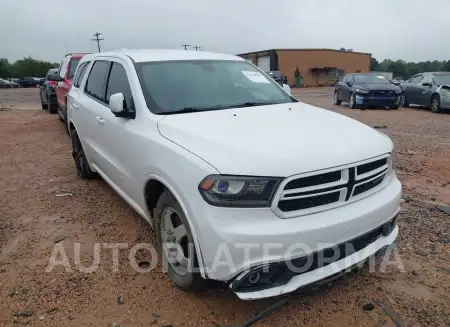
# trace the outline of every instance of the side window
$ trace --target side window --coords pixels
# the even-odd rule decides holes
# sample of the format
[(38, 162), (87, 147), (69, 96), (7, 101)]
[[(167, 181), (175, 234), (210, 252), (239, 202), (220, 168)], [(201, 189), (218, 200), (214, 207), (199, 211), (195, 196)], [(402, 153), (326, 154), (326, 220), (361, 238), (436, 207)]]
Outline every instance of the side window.
[(433, 84), (433, 80), (431, 74), (424, 74), (421, 83), (428, 83)]
[(423, 75), (419, 75), (415, 76), (410, 79), (410, 83), (414, 84), (418, 84), (422, 81)]
[(118, 93), (122, 93), (124, 97), (124, 109), (131, 109), (132, 97), (130, 86), (126, 72), (123, 66), (119, 63), (113, 62), (109, 76), (106, 94), (106, 103), (109, 103), (109, 99), (112, 94)]
[(109, 67), (110, 62), (104, 61), (98, 60), (100, 61), (95, 61), (93, 66), (90, 72), (85, 88), (85, 92), (96, 99), (105, 102), (105, 91), (106, 77)]
[(67, 69), (68, 62), (70, 58), (70, 56), (66, 56), (61, 64), (59, 68), (59, 75), (63, 78), (65, 78), (66, 73)]
[(73, 86), (77, 88), (79, 87), (84, 76), (86, 72), (87, 67), (90, 62), (84, 62), (86, 63), (82, 63), (78, 68), (75, 75), (74, 80)]
[(343, 83), (347, 83), (348, 79), (349, 76), (347, 75), (346, 74), (342, 80)]

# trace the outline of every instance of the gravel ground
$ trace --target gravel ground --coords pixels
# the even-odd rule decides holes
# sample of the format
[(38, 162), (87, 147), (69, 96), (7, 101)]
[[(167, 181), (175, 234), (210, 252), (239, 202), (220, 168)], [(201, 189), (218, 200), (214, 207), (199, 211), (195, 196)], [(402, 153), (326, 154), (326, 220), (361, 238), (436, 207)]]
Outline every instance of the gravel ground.
[[(174, 287), (159, 267), (147, 273), (138, 273), (130, 266), (129, 250), (119, 250), (119, 266), (116, 272), (112, 266), (112, 250), (101, 247), (100, 267), (91, 273), (80, 271), (74, 251), (76, 244), (81, 244), (79, 260), (84, 267), (92, 266), (94, 243), (127, 243), (129, 248), (138, 243), (155, 243), (154, 234), (143, 220), (101, 179), (83, 181), (77, 178), (71, 156), (70, 142), (56, 116), (37, 110), (0, 111), (0, 326), (170, 326), (227, 326), (242, 322), (274, 303), (277, 299), (246, 302), (238, 300), (224, 285), (212, 283), (209, 289), (199, 294), (185, 293)], [(398, 248), (406, 273), (390, 265), (385, 273), (370, 273), (367, 267), (320, 290), (293, 296), (290, 303), (260, 322), (257, 326), (391, 327), (395, 325), (382, 308), (393, 309), (407, 326), (450, 326), (450, 215), (436, 209), (436, 204), (450, 204), (450, 114), (431, 114), (421, 109), (379, 110), (352, 110), (345, 106), (331, 107), (331, 90), (325, 89), (294, 91), (294, 95), (306, 102), (348, 115), (370, 125), (385, 125), (384, 131), (393, 138), (396, 148), (395, 167), (404, 186), (405, 200), (399, 218), (400, 233)], [(62, 265), (49, 272), (45, 272), (56, 243), (66, 254), (72, 271), (68, 273)], [(136, 253), (135, 260), (143, 267), (152, 259), (148, 251)], [(22, 98), (33, 97), (32, 91), (17, 90)], [(56, 197), (69, 192), (71, 196)], [(6, 100), (1, 92), (0, 102)], [(10, 103), (17, 101), (13, 95)]]

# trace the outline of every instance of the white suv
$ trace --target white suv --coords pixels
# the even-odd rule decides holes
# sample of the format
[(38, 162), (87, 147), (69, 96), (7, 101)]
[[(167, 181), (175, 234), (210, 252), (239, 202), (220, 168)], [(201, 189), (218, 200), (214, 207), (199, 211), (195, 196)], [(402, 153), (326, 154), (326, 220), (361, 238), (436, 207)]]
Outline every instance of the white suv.
[(68, 99), (68, 125), (71, 135), (76, 168), (80, 178), (89, 178), (96, 172), (155, 229), (160, 253), (170, 278), (179, 287), (188, 290), (196, 290), (204, 279), (224, 280), (241, 299), (257, 299), (291, 292), (301, 287), (332, 278), (368, 259), (394, 242), (398, 234), (396, 222), (401, 196), (401, 186), (392, 167), (393, 143), (386, 135), (353, 119), (299, 102), (290, 95), (289, 87), (279, 85), (251, 63), (237, 56), (202, 52), (163, 50), (126, 50), (86, 55), (80, 61)]

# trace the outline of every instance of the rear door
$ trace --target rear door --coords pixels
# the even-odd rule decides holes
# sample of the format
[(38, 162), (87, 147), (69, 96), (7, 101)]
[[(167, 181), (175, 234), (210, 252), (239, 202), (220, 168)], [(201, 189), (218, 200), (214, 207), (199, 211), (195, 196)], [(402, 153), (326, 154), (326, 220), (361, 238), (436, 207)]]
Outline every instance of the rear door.
[(102, 161), (103, 156), (99, 138), (99, 127), (101, 127), (102, 122), (100, 118), (102, 116), (106, 106), (105, 100), (106, 84), (107, 76), (110, 65), (110, 61), (98, 59), (93, 64), (83, 88), (83, 94), (76, 103), (80, 106), (77, 112), (77, 118), (74, 120), (85, 151), (91, 164), (99, 165), (97, 164)]
[(68, 98), (67, 105), (67, 124), (69, 124), (71, 120), (77, 121), (83, 118), (79, 116), (81, 107), (80, 102), (82, 102), (83, 93), (83, 89), (86, 72), (89, 71), (90, 66), (91, 62), (83, 62), (80, 66), (75, 75), (73, 81), (73, 85), (68, 95), (67, 100)]

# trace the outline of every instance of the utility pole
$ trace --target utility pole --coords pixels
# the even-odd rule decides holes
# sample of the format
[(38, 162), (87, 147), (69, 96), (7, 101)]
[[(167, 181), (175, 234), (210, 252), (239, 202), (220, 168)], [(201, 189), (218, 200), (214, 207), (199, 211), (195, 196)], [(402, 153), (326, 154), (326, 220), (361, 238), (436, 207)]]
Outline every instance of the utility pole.
[(193, 46), (193, 47), (197, 52), (199, 48), (201, 51), (201, 47), (199, 46)]
[(191, 45), (184, 44), (180, 46), (184, 47), (184, 50), (187, 50), (187, 46), (188, 47)]
[(93, 35), (95, 38), (96, 39), (91, 39), (91, 41), (96, 41), (98, 46), (98, 52), (101, 52), (100, 45), (100, 41), (104, 40), (103, 38), (99, 38), (100, 35), (101, 37), (102, 33), (97, 32)]

